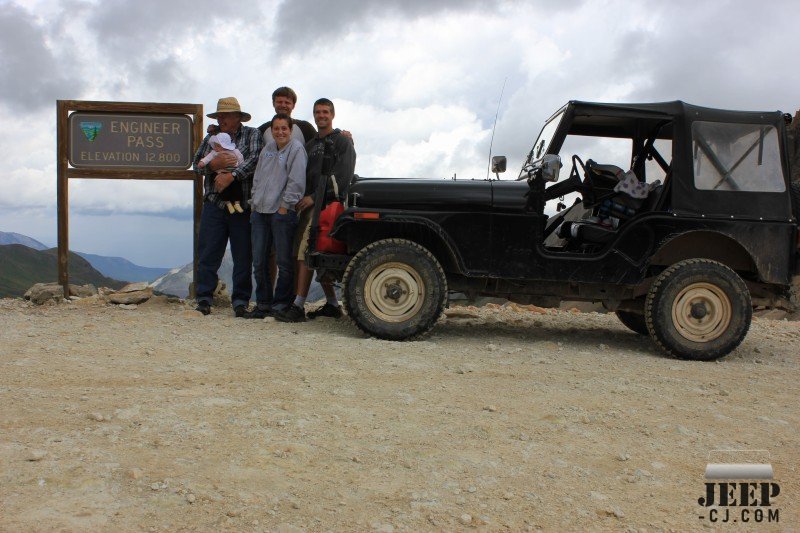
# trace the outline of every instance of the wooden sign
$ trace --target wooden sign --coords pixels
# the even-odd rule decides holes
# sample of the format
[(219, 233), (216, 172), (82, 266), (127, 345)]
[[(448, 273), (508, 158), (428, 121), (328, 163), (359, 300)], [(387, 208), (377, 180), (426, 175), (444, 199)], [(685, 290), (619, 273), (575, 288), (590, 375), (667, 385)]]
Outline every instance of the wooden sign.
[(58, 279), (63, 288), (65, 298), (69, 296), (68, 255), (69, 244), (68, 203), (68, 179), (117, 179), (184, 180), (193, 182), (194, 213), (194, 273), (196, 279), (199, 226), (202, 208), (203, 186), (202, 178), (190, 169), (193, 157), (204, 136), (203, 123), (203, 107), (199, 104), (57, 100), (57, 214), (58, 236)]

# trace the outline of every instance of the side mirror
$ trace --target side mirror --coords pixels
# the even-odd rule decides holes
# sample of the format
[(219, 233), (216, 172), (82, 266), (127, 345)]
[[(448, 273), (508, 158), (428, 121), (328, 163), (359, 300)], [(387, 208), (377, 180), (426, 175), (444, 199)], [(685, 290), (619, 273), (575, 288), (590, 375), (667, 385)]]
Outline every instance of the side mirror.
[(554, 182), (558, 181), (560, 170), (562, 166), (560, 156), (555, 154), (547, 154), (541, 159), (542, 179), (546, 182)]
[(507, 160), (505, 156), (493, 156), (491, 162), (491, 171), (496, 174), (502, 173), (506, 171)]

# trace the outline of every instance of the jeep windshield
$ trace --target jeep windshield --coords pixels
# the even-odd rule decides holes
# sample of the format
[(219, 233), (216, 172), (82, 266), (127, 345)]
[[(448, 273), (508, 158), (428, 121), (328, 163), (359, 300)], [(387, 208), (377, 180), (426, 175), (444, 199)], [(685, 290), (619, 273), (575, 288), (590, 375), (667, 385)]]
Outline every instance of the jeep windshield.
[(532, 147), (524, 162), (517, 179), (520, 180), (528, 177), (524, 169), (529, 164), (539, 159), (546, 154), (552, 139), (564, 115), (565, 109), (561, 109), (547, 121)]

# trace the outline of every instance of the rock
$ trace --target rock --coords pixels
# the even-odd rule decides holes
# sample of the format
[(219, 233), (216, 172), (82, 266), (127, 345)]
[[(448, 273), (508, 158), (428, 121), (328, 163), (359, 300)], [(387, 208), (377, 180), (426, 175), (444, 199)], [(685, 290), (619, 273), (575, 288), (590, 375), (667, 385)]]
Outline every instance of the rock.
[(218, 280), (217, 286), (213, 294), (213, 305), (224, 308), (225, 307), (231, 307), (231, 301), (229, 293), (227, 292), (225, 283), (221, 280)]
[(63, 290), (61, 286), (55, 283), (36, 283), (24, 294), (23, 298), (30, 301), (35, 304), (40, 305), (50, 301), (60, 302), (63, 297)]
[(621, 453), (617, 456), (617, 460), (622, 461), (627, 461), (630, 459), (630, 455), (627, 453), (623, 453), (625, 452)]
[(195, 503), (196, 499), (196, 496), (192, 493), (188, 493), (186, 496), (186, 501), (191, 504)]
[(120, 309), (129, 310), (135, 310), (139, 307), (135, 304), (120, 304), (119, 307)]
[(87, 284), (79, 286), (69, 284), (69, 291), (70, 295), (75, 296), (79, 298), (86, 298), (94, 296), (98, 294), (98, 290), (95, 286), (91, 284)]
[(157, 307), (162, 307), (170, 305), (169, 297), (162, 295), (154, 295), (151, 297), (140, 306), (144, 308)]
[(479, 314), (461, 309), (455, 308), (457, 309), (447, 309), (444, 314), (447, 318), (474, 319), (480, 318)]
[(37, 462), (43, 460), (47, 456), (47, 452), (42, 450), (33, 450), (27, 455), (29, 456), (25, 459), (30, 462)]
[(148, 288), (140, 291), (129, 291), (125, 292), (119, 291), (108, 295), (107, 298), (109, 302), (116, 304), (138, 304), (143, 302), (152, 297), (153, 293), (152, 289)]
[(467, 525), (471, 524), (472, 520), (472, 516), (468, 514), (464, 513), (459, 518), (460, 523), (464, 524), (462, 525)]
[(761, 319), (770, 320), (782, 320), (788, 316), (788, 312), (784, 310), (780, 309), (768, 309), (770, 310), (759, 311), (753, 315)]
[(142, 469), (138, 468), (133, 468), (128, 471), (128, 476), (132, 479), (136, 480), (139, 479), (143, 476), (143, 472)]
[(497, 411), (497, 407), (493, 405), (490, 405), (483, 407), (483, 410), (490, 412), (495, 412)]
[(152, 291), (149, 286), (147, 282), (137, 282), (135, 283), (131, 283), (116, 291), (116, 293), (123, 293), (138, 292), (145, 291), (149, 289)]
[(75, 304), (79, 306), (104, 305), (105, 303), (100, 297), (99, 295), (92, 295), (92, 296), (80, 298), (75, 301)]
[(498, 346), (494, 344), (490, 343), (491, 344), (487, 344), (486, 349), (491, 352), (496, 351), (498, 350)]
[(101, 422), (107, 419), (100, 413), (94, 412), (96, 413), (92, 413), (87, 417), (91, 420)]
[[(23, 298), (36, 304), (41, 305), (47, 302), (60, 302), (63, 298), (63, 289), (61, 285), (57, 283), (36, 283), (24, 294)], [(80, 286), (71, 284), (69, 286), (69, 296), (80, 298), (90, 297), (97, 294), (97, 290), (93, 285), (89, 284)]]
[(605, 313), (608, 311), (603, 307), (602, 303), (597, 303), (581, 301), (570, 301), (564, 300), (559, 304), (559, 308), (563, 310), (568, 310), (572, 313), (588, 313), (592, 312)]

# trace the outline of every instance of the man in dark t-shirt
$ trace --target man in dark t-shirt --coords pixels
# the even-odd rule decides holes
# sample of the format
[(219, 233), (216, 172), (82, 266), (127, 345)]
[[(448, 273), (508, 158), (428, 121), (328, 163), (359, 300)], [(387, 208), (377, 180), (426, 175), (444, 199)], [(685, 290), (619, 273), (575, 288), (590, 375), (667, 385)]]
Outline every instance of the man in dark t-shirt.
[[(272, 101), (274, 109), (276, 113), (284, 113), (290, 116), (297, 102), (297, 95), (291, 88), (283, 86), (276, 89), (272, 94)], [(292, 130), (292, 138), (297, 139), (304, 144), (313, 138), (316, 133), (315, 127), (307, 121), (292, 118), (293, 127)], [(271, 123), (269, 120), (258, 128), (261, 132), (263, 136), (263, 140), (265, 144), (272, 140), (271, 129)]]

